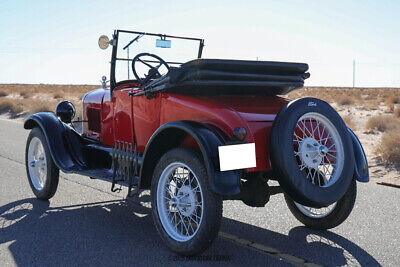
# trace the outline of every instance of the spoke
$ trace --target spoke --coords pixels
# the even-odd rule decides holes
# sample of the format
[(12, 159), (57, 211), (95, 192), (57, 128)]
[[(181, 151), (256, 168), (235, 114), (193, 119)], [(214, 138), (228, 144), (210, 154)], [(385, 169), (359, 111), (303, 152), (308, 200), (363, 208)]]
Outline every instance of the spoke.
[(332, 144), (328, 149), (328, 151), (332, 149), (331, 148), (335, 146), (335, 144)]
[(321, 122), (317, 121), (317, 126), (316, 126), (318, 130), (318, 139), (320, 140), (321, 139), (320, 126), (319, 128), (320, 123)]
[(137, 60), (144, 64), (150, 68), (155, 68), (153, 66), (148, 63), (144, 61), (139, 58)]
[(334, 163), (332, 164), (327, 156), (323, 157), (326, 158), (329, 164), (333, 166), (336, 165)]
[(300, 170), (302, 170), (306, 168), (307, 167), (306, 164), (302, 163), (299, 167), (300, 167)]
[(304, 124), (305, 130), (307, 130), (312, 137), (313, 135), (310, 131), (306, 126), (306, 124), (302, 121), (303, 126)]
[[(297, 125), (297, 129), (298, 128), (302, 131), (303, 135), (302, 139), (303, 139), (307, 136), (305, 132), (300, 126), (301, 125)], [(304, 124), (303, 125), (304, 127)]]
[(296, 138), (297, 139), (292, 141), (297, 141), (299, 144), (302, 139), (300, 136), (298, 136), (294, 131), (294, 135)]
[(310, 122), (312, 133), (312, 137), (316, 136), (314, 134), (314, 132), (315, 128), (314, 130), (312, 120), (310, 117)]
[(328, 138), (326, 138), (324, 145), (325, 147), (326, 145), (326, 144), (328, 140), (328, 139), (332, 139), (332, 138), (328, 132)]
[(311, 168), (307, 167), (308, 171), (306, 177), (308, 180), (308, 176), (310, 175), (310, 169)]
[(330, 156), (336, 159), (336, 158), (337, 157), (332, 154), (328, 152), (327, 155), (331, 155)]
[[(321, 134), (321, 137), (323, 137), (325, 132), (325, 127), (322, 123), (323, 129), (323, 130)], [(323, 138), (320, 138), (321, 141)], [(322, 141), (321, 142), (322, 144)]]
[[(197, 221), (192, 218), (192, 216), (188, 217), (196, 224), (196, 230), (199, 226), (199, 225)], [(194, 214), (193, 213), (193, 215), (194, 215)]]
[(187, 230), (186, 224), (183, 217), (182, 216), (180, 212), (179, 211), (179, 215), (181, 219), (183, 225), (186, 232), (187, 234), (188, 232), (188, 228)]
[(328, 181), (325, 175), (322, 175), (325, 185), (326, 183), (327, 185)]
[(168, 186), (165, 187), (169, 193), (171, 197), (175, 196), (175, 195)]
[(314, 174), (312, 177), (312, 181), (315, 185), (315, 177), (317, 173), (317, 169), (316, 171), (315, 169)]
[(194, 213), (193, 214), (197, 219), (198, 217), (199, 222), (201, 218), (201, 217)]

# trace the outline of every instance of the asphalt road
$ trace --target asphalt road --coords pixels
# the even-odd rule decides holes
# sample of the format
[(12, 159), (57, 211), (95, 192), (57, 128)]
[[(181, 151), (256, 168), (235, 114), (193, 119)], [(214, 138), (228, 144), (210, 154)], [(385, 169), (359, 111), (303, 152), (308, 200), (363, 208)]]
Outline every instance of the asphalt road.
[[(144, 192), (140, 197), (124, 201), (126, 190), (119, 194), (110, 192), (110, 183), (91, 179), (82, 176), (62, 174), (56, 195), (48, 202), (36, 200), (28, 185), (24, 163), (25, 144), (28, 133), (19, 122), (0, 120), (0, 266), (15, 265), (31, 265), (44, 266), (61, 265), (65, 266), (100, 265), (113, 266), (118, 265), (196, 265), (200, 264), (217, 265), (291, 265), (300, 258), (308, 262), (331, 266), (341, 265), (400, 266), (400, 189), (381, 186), (374, 183), (362, 184), (358, 183), (358, 194), (355, 208), (345, 223), (330, 231), (315, 231), (304, 227), (291, 215), (281, 195), (273, 196), (265, 208), (250, 208), (238, 201), (224, 201), (224, 216), (221, 228), (221, 233), (210, 248), (199, 257), (193, 258), (181, 258), (171, 253), (161, 241), (152, 222), (148, 192)], [(251, 246), (260, 248), (260, 244), (266, 246), (271, 253), (264, 252)]]

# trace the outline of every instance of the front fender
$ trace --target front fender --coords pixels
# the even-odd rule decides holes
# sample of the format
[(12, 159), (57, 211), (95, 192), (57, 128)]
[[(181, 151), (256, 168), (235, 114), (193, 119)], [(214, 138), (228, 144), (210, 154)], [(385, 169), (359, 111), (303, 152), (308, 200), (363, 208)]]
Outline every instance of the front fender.
[(354, 175), (357, 180), (357, 181), (365, 183), (369, 181), (369, 175), (368, 164), (366, 156), (363, 148), (358, 138), (353, 131), (349, 128), (348, 129), (349, 133), (351, 137), (353, 145), (355, 164), (355, 170)]
[(176, 122), (169, 122), (160, 127), (151, 137), (146, 147), (143, 157), (143, 162), (140, 174), (139, 187), (149, 187), (150, 182), (155, 164), (154, 163), (162, 154), (155, 152), (156, 150), (165, 152), (175, 146), (180, 145), (177, 141), (172, 140), (171, 133), (174, 133), (174, 138), (179, 139), (186, 135), (192, 136), (199, 148), (204, 161), (212, 190), (216, 193), (222, 195), (232, 195), (240, 193), (240, 180), (238, 171), (225, 171), (221, 172), (219, 166), (219, 161), (218, 146), (224, 145), (224, 141), (222, 141), (209, 129), (198, 123), (183, 121), (178, 121)]
[[(80, 143), (78, 138), (70, 127), (59, 120), (55, 114), (50, 112), (42, 112), (34, 114), (27, 117), (24, 122), (24, 129), (32, 129), (35, 127), (40, 127), (45, 136), (51, 155), (56, 166), (64, 172), (68, 173), (80, 170), (77, 160), (79, 161), (79, 156), (72, 158), (69, 152), (73, 153), (75, 151), (67, 151), (79, 146), (75, 143)], [(66, 146), (64, 141), (67, 140), (70, 145)]]

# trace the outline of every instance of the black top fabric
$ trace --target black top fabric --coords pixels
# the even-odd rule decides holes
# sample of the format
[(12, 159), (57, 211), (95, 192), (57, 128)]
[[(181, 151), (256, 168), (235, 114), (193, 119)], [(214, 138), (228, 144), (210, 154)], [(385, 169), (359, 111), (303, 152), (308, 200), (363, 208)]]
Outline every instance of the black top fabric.
[(275, 62), (267, 61), (222, 60), (220, 59), (196, 59), (183, 64), (178, 68), (170, 68), (164, 87), (166, 92), (179, 94), (190, 95), (252, 94), (273, 95), (286, 94), (295, 89), (300, 88), (304, 85), (304, 80), (311, 76), (306, 72), (309, 65), (302, 63)]

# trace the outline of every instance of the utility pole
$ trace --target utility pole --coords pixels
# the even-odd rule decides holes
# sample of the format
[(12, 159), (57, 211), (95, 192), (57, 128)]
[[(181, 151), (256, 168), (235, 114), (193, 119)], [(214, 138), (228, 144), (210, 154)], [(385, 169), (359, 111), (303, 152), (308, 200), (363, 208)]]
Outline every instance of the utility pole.
[(353, 59), (353, 88), (355, 88), (355, 74), (356, 68), (355, 63), (356, 65), (355, 59)]

